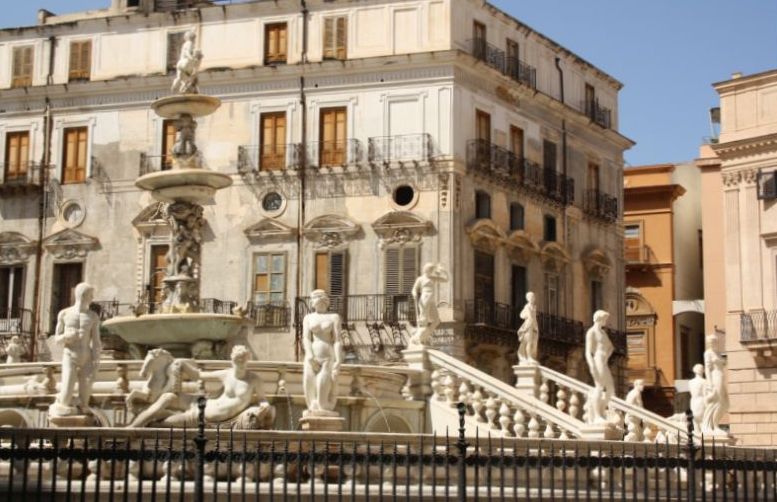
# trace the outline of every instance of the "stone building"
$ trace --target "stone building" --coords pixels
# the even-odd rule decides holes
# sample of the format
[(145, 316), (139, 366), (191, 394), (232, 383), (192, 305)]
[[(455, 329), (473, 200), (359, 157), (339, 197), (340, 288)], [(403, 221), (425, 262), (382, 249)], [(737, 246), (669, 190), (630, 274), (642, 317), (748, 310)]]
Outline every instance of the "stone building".
[[(68, 302), (72, 285), (85, 278), (95, 286), (104, 318), (141, 301), (153, 310), (160, 297), (169, 230), (157, 203), (134, 186), (138, 175), (168, 168), (173, 127), (150, 112), (149, 103), (167, 93), (184, 32), (193, 29), (204, 55), (200, 89), (223, 100), (219, 112), (198, 122), (198, 136), (206, 166), (231, 175), (235, 183), (206, 208), (202, 267), (198, 272), (205, 310), (227, 310), (246, 301), (256, 326), (247, 341), (262, 360), (287, 360), (295, 357), (295, 319), (308, 308), (304, 300), (315, 288), (328, 289), (344, 319), (350, 359), (384, 361), (396, 358), (413, 325), (414, 310), (408, 293), (424, 262), (442, 263), (452, 278), (437, 291), (443, 323), (436, 343), (506, 380), (511, 376), (519, 309), (528, 290), (536, 291), (542, 313), (544, 362), (582, 375), (582, 330), (598, 307), (612, 312), (612, 329), (625, 329), (622, 219), (623, 152), (633, 144), (618, 132), (618, 80), (486, 2), (472, 0), (258, 1), (214, 5), (207, 1), (114, 0), (108, 9), (64, 15), (41, 11), (36, 26), (0, 30), (0, 150), (4, 154), (0, 192), (0, 303), (5, 331), (22, 331), (43, 341), (52, 330), (53, 314)], [(137, 356), (144, 348), (116, 346), (114, 350)], [(30, 356), (38, 358), (46, 343), (32, 343)], [(622, 356), (626, 338), (614, 332)]]
[(684, 380), (688, 379), (694, 364), (701, 362), (704, 345), (703, 259), (702, 254), (701, 184), (699, 170), (692, 164), (663, 164), (630, 168), (624, 172), (624, 233), (626, 268), (626, 314), (629, 351), (628, 380), (643, 379), (646, 387), (644, 397), (645, 407), (664, 415), (687, 409), (687, 400), (674, 400), (679, 392), (687, 392)]
[(736, 74), (729, 80), (713, 84), (720, 97), (720, 136), (701, 148), (697, 164), (701, 167), (705, 193), (703, 200), (705, 261), (708, 257), (723, 267), (705, 266), (705, 289), (710, 298), (707, 309), (708, 331), (725, 329), (725, 336), (719, 339), (728, 357), (728, 386), (731, 397), (730, 429), (744, 444), (764, 446), (777, 444), (774, 422), (777, 417), (776, 384), (774, 378), (776, 367), (774, 341), (777, 337), (777, 171), (777, 69), (748, 76)]

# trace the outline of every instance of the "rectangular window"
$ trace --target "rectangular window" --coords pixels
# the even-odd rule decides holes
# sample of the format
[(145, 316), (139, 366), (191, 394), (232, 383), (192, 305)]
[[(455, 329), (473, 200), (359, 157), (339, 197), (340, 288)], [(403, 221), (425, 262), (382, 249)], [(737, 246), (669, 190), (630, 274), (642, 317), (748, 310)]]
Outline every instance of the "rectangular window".
[(163, 281), (167, 272), (167, 254), (169, 249), (169, 245), (151, 245), (149, 279), (149, 301), (152, 305), (150, 311), (156, 311), (158, 306), (161, 305), (164, 298), (164, 285)]
[(643, 262), (642, 241), (642, 227), (640, 223), (626, 223), (624, 226), (624, 235), (625, 257), (627, 262)]
[(475, 300), (482, 305), (492, 306), (494, 299), (494, 256), (490, 254), (479, 251), (475, 251), (475, 257), (474, 255), (475, 265), (474, 288)]
[(512, 306), (515, 308), (521, 308), (526, 303), (527, 285), (527, 271), (526, 267), (516, 265), (512, 265), (512, 274), (511, 278), (512, 284)]
[(323, 60), (331, 59), (344, 60), (347, 56), (347, 21), (346, 17), (337, 17), (335, 18), (328, 18), (324, 19)]
[(51, 293), (51, 314), (50, 318), (51, 326), (51, 333), (54, 333), (56, 325), (58, 312), (74, 303), (74, 289), (83, 279), (83, 263), (56, 263), (53, 269)]
[(87, 155), (88, 133), (87, 127), (76, 127), (64, 129), (63, 172), (63, 183), (76, 183), (85, 181), (86, 177)]
[(518, 42), (508, 38), (506, 42), (506, 64), (507, 74), (512, 77), (517, 79), (519, 76), (519, 63), (520, 59), (519, 54), (519, 46)]
[(260, 162), (260, 170), (280, 170), (285, 168), (286, 164), (286, 115), (283, 111), (276, 113), (266, 113), (261, 115)]
[(491, 142), (491, 116), (487, 113), (480, 110), (476, 110), (476, 139), (489, 143)]
[(12, 58), (13, 58), (12, 67), (12, 79), (11, 86), (15, 88), (18, 87), (26, 87), (32, 85), (33, 67), (33, 60), (34, 48), (31, 46), (17, 47), (13, 49)]
[(593, 86), (589, 84), (585, 84), (585, 112), (589, 117), (593, 117), (595, 112), (594, 111), (596, 99), (595, 90)]
[(517, 203), (512, 203), (510, 206), (510, 230), (513, 231), (520, 230), (524, 230), (525, 226), (525, 219), (524, 208), (521, 204)]
[(253, 299), (255, 304), (260, 305), (270, 303), (280, 303), (285, 301), (286, 271), (286, 255), (282, 253), (262, 253), (254, 255), (254, 266)]
[(590, 288), (590, 299), (591, 303), (590, 308), (591, 318), (595, 312), (604, 308), (602, 282), (597, 280), (592, 280)]
[(384, 293), (391, 296), (402, 295), (410, 295), (416, 279), (419, 275), (418, 261), (419, 249), (413, 246), (398, 248), (389, 248), (384, 251)]
[(70, 47), (69, 74), (69, 81), (89, 80), (91, 74), (92, 44), (91, 40), (86, 40), (82, 41), (75, 41), (71, 42)]
[(8, 267), (0, 267), (0, 323), (2, 319), (20, 318), (20, 314), (19, 310), (24, 305), (22, 296), (24, 271), (23, 267), (19, 266), (12, 266)]
[(27, 174), (29, 163), (29, 131), (21, 131), (7, 133), (6, 138), (5, 165), (5, 181), (7, 182), (19, 179), (25, 178)]
[(557, 147), (556, 143), (549, 140), (543, 140), (543, 167), (548, 170), (556, 171), (557, 167)]
[(168, 73), (175, 72), (177, 63), (180, 56), (180, 51), (184, 41), (185, 32), (180, 32), (168, 33), (167, 38), (166, 68)]
[(315, 289), (320, 289), (326, 291), (330, 297), (346, 297), (347, 287), (346, 252), (321, 252), (316, 253), (315, 282)]
[(556, 218), (549, 215), (545, 215), (544, 220), (543, 238), (547, 242), (556, 242), (557, 238)]
[(519, 159), (524, 159), (524, 133), (523, 129), (515, 126), (511, 126), (510, 131), (510, 148), (513, 154)]
[(593, 190), (598, 191), (600, 188), (600, 168), (598, 164), (589, 161), (588, 167), (587, 186), (588, 190)]
[(265, 64), (282, 63), (287, 63), (287, 23), (274, 23), (265, 26), (265, 54), (264, 60)]
[(545, 296), (547, 313), (551, 315), (560, 315), (560, 305), (561, 301), (560, 286), (560, 279), (558, 275), (554, 274), (546, 274), (546, 294)]
[(473, 24), (473, 56), (484, 61), (487, 56), (487, 44), (486, 25), (476, 21)]
[(346, 150), (347, 142), (347, 110), (344, 106), (340, 108), (330, 108), (321, 110), (320, 121), (320, 143), (319, 160), (320, 166), (331, 166), (344, 165), (347, 160)]
[(175, 125), (175, 120), (171, 119), (163, 120), (162, 150), (161, 148), (162, 156), (161, 166), (162, 170), (168, 170), (172, 168), (173, 162), (173, 148), (175, 144), (177, 132)]
[(475, 206), (476, 204), (476, 219), (487, 219), (491, 218), (491, 198), (489, 194), (485, 192), (478, 190), (475, 195), (476, 195)]

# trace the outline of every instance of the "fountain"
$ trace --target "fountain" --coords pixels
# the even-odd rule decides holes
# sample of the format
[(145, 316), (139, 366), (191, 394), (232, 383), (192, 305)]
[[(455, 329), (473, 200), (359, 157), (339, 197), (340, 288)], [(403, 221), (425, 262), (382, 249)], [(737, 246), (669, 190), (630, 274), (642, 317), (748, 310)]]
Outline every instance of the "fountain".
[(194, 49), (195, 34), (188, 31), (177, 66), (177, 75), (172, 87), (174, 95), (157, 100), (151, 105), (155, 112), (163, 118), (175, 120), (176, 141), (172, 151), (172, 169), (147, 174), (136, 180), (136, 187), (149, 191), (156, 200), (165, 203), (164, 214), (170, 225), (171, 232), (166, 275), (164, 279), (164, 299), (159, 312), (114, 318), (105, 322), (104, 327), (136, 348), (161, 347), (176, 355), (187, 357), (193, 356), (193, 347), (205, 347), (204, 354), (209, 356), (214, 353), (213, 348), (237, 336), (247, 324), (247, 319), (237, 315), (213, 314), (200, 312), (199, 278), (200, 274), (203, 218), (203, 205), (213, 198), (217, 190), (231, 186), (231, 176), (209, 170), (203, 166), (195, 140), (196, 118), (210, 115), (220, 107), (221, 101), (215, 97), (198, 94), (197, 75), (202, 56), (201, 51)]

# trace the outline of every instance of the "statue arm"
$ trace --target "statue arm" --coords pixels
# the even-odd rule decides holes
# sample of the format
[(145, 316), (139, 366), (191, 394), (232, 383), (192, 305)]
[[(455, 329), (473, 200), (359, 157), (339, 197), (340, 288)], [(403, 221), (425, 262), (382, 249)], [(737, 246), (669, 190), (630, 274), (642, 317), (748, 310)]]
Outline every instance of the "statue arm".
[(311, 337), (312, 337), (308, 321), (307, 316), (303, 319), (302, 341), (304, 353), (304, 360), (313, 359), (312, 342)]
[(449, 274), (448, 273), (442, 266), (438, 265), (437, 272), (437, 277), (440, 282), (448, 282), (449, 278)]
[(335, 314), (334, 335), (334, 352), (335, 358), (334, 369), (338, 370), (344, 359), (342, 343), (341, 332), (341, 320), (339, 315)]
[(593, 334), (591, 330), (589, 330), (586, 335), (585, 348), (585, 357), (586, 361), (591, 369), (594, 365), (593, 356), (595, 339)]

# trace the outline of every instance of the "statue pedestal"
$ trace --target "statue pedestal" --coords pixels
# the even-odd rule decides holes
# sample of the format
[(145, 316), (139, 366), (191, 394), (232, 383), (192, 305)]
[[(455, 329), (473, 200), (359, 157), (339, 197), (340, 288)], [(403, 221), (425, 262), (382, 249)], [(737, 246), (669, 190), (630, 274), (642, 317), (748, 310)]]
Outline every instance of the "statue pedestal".
[(622, 440), (624, 435), (623, 433), (623, 429), (612, 423), (596, 423), (594, 424), (586, 424), (581, 427), (581, 439), (590, 441), (605, 440)]
[(344, 429), (345, 419), (336, 412), (327, 412), (321, 411), (315, 412), (305, 411), (299, 421), (301, 427), (303, 431), (320, 432), (342, 432)]
[(402, 351), (402, 355), (409, 368), (419, 370), (419, 373), (409, 376), (409, 387), (410, 393), (415, 400), (425, 400), (432, 394), (431, 381), (431, 374), (433, 369), (430, 363), (426, 349), (421, 346), (413, 346)]
[(512, 368), (516, 378), (515, 388), (520, 392), (532, 397), (536, 397), (540, 379), (539, 370), (538, 366), (534, 365), (517, 365)]
[(90, 427), (98, 426), (99, 422), (93, 414), (86, 414), (79, 412), (77, 408), (73, 407), (67, 407), (54, 403), (49, 407), (48, 414), (48, 419), (51, 426), (58, 428), (67, 428)]

